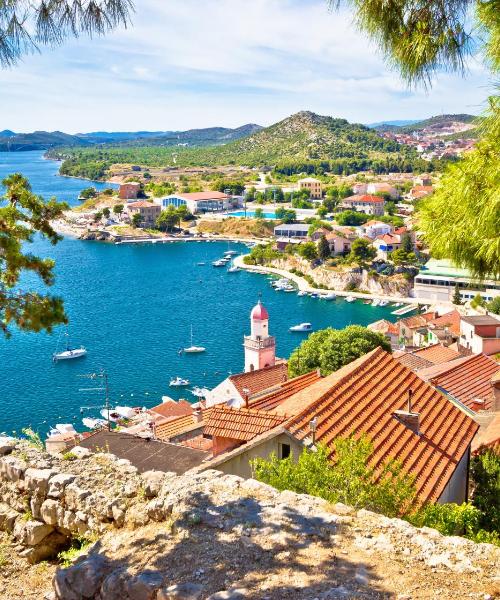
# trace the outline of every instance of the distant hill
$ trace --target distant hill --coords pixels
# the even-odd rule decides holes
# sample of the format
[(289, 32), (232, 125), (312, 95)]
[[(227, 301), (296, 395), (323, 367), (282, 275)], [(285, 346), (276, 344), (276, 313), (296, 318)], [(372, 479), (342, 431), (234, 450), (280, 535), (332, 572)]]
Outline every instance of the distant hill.
[(259, 131), (262, 127), (255, 124), (246, 124), (235, 129), (216, 127), (183, 131), (158, 131), (150, 132), (146, 131), (130, 132), (107, 132), (101, 131), (72, 135), (57, 131), (53, 132), (38, 131), (31, 133), (16, 133), (10, 130), (0, 131), (0, 151), (47, 150), (60, 147), (86, 147), (105, 144), (144, 146), (171, 146), (184, 145), (190, 147), (224, 144)]
[(372, 126), (378, 131), (383, 132), (410, 133), (430, 128), (432, 131), (439, 132), (439, 130), (451, 127), (451, 126), (470, 125), (477, 117), (467, 114), (447, 114), (434, 116), (420, 121), (400, 122), (394, 121), (376, 124)]
[(383, 129), (387, 127), (400, 127), (413, 124), (419, 122), (418, 118), (417, 120), (398, 120), (384, 121), (373, 123), (367, 124), (367, 127), (375, 129)]

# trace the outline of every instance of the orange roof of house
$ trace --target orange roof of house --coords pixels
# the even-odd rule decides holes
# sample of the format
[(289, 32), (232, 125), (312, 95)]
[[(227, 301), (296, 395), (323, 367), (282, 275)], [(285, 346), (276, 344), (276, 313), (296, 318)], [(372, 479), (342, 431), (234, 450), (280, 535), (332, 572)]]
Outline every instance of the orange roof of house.
[(400, 241), (399, 236), (388, 233), (389, 234), (385, 234), (377, 236), (376, 239), (387, 243), (400, 243)]
[(454, 310), (450, 312), (433, 319), (428, 322), (429, 327), (436, 328), (443, 328), (447, 327), (451, 332), (457, 335), (460, 335), (460, 325), (461, 315), (458, 310)]
[(429, 321), (437, 317), (434, 312), (429, 312), (427, 313), (415, 315), (401, 319), (398, 322), (405, 325), (408, 329), (415, 329), (421, 327), (426, 326)]
[(201, 422), (196, 422), (192, 414), (177, 417), (157, 425), (155, 428), (156, 437), (160, 440), (167, 441), (176, 436), (197, 426), (202, 427), (203, 423)]
[(272, 412), (245, 408), (236, 409), (227, 407), (222, 405), (215, 405), (205, 423), (204, 430), (205, 435), (228, 438), (243, 441), (248, 441), (256, 436), (269, 430), (282, 423), (287, 417), (282, 415), (277, 415)]
[(417, 185), (412, 188), (411, 189), (411, 193), (416, 192), (432, 192), (434, 188), (433, 187), (432, 185)]
[(249, 397), (264, 390), (284, 382), (288, 379), (288, 369), (286, 363), (279, 363), (275, 365), (256, 370), (230, 376), (229, 379), (243, 398), (245, 395), (244, 389), (249, 390)]
[[(366, 434), (375, 447), (369, 463), (377, 469), (388, 459), (396, 459), (400, 461), (405, 472), (414, 474), (418, 500), (422, 502), (438, 500), (454, 471), (470, 444), (478, 428), (477, 424), (444, 396), (379, 347), (354, 362), (307, 388), (308, 406), (285, 423), (285, 427), (294, 435), (302, 440), (311, 436), (309, 424), (312, 418), (317, 418), (316, 440), (328, 446), (333, 456), (333, 441), (339, 437)], [(412, 410), (420, 414), (419, 434), (415, 433), (394, 415), (395, 410), (406, 410), (409, 388), (413, 391)], [(293, 408), (294, 399), (304, 391), (282, 404), (277, 410), (287, 411)]]
[(320, 379), (321, 377), (318, 371), (312, 371), (312, 372), (293, 378), (281, 384), (278, 390), (270, 392), (268, 394), (251, 399), (249, 403), (250, 408), (261, 410), (272, 410), (288, 398)]
[(461, 357), (460, 353), (448, 347), (442, 345), (438, 343), (431, 346), (408, 352), (397, 357), (397, 360), (402, 364), (413, 370), (416, 370), (434, 365), (448, 362)]
[(368, 329), (381, 333), (386, 334), (399, 335), (399, 330), (398, 325), (389, 321), (385, 319), (380, 320), (372, 323), (367, 326)]
[(481, 449), (486, 447), (494, 450), (498, 454), (500, 454), (500, 412), (497, 412), (490, 423), (484, 429), (482, 426), (479, 432), (474, 439), (472, 445), (472, 451), (477, 454)]
[(385, 202), (384, 198), (379, 196), (366, 194), (360, 195), (355, 195), (347, 197), (342, 202), (351, 202), (355, 201), (355, 202), (378, 203), (383, 203)]
[[(492, 358), (483, 354), (471, 356), (466, 360), (457, 365), (453, 365), (446, 371), (430, 379), (430, 383), (440, 388), (473, 410), (491, 410), (493, 396), (492, 379), (500, 370), (500, 365)], [(483, 400), (483, 405), (475, 402), (476, 399)]]
[(193, 408), (191, 404), (187, 401), (182, 399), (178, 401), (170, 400), (166, 401), (150, 409), (152, 411), (164, 417), (168, 418), (177, 417), (185, 415), (191, 415), (193, 412)]
[(128, 203), (127, 206), (129, 208), (156, 207), (161, 208), (159, 205), (151, 202), (145, 201), (138, 201), (136, 202)]

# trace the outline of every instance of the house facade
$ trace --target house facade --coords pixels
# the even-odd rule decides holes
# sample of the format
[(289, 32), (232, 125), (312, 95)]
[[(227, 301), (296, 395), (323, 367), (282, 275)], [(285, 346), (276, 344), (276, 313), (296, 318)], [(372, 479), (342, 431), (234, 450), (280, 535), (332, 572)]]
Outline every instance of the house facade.
[(186, 206), (191, 213), (221, 212), (233, 208), (233, 203), (231, 197), (224, 193), (216, 191), (211, 191), (207, 192), (179, 193), (172, 194), (163, 198), (153, 200), (164, 209), (170, 206), (178, 207), (182, 206)]
[(131, 219), (136, 214), (140, 214), (141, 217), (140, 228), (151, 228), (156, 226), (156, 221), (161, 212), (161, 207), (157, 204), (145, 201), (140, 201), (136, 202), (128, 203), (125, 208)]
[(130, 182), (126, 183), (120, 184), (119, 189), (119, 198), (124, 200), (128, 200), (137, 199), (141, 188), (140, 183), (136, 182)]
[(459, 345), (463, 348), (475, 354), (480, 354), (493, 355), (500, 352), (500, 319), (492, 315), (479, 315), (475, 316), (462, 316), (460, 323), (460, 332)]
[(322, 199), (322, 184), (320, 180), (310, 177), (309, 177), (298, 180), (298, 190), (306, 190), (309, 194), (310, 199)]
[(340, 205), (340, 208), (344, 210), (351, 210), (371, 215), (381, 216), (384, 214), (385, 206), (385, 202), (383, 198), (378, 196), (365, 194), (366, 195), (355, 195), (345, 198)]

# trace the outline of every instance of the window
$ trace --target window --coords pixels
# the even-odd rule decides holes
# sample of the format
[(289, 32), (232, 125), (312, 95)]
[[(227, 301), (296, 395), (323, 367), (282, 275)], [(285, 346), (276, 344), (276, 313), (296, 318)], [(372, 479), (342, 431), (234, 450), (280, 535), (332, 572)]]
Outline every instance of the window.
[(291, 452), (291, 448), (289, 444), (285, 444), (281, 443), (279, 445), (279, 458), (281, 459), (285, 459), (289, 457)]

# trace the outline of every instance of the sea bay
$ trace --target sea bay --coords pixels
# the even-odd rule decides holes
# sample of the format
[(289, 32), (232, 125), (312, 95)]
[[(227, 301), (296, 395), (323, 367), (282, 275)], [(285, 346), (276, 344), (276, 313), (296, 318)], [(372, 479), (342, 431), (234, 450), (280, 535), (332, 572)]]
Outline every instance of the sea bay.
[[(19, 332), (13, 328), (11, 339), (0, 338), (0, 431), (18, 430), (30, 424), (42, 433), (57, 422), (71, 422), (81, 428), (80, 406), (99, 406), (103, 401), (98, 393), (78, 390), (93, 386), (79, 376), (103, 368), (109, 373), (111, 402), (135, 406), (154, 406), (164, 394), (196, 400), (188, 391), (169, 388), (169, 379), (178, 375), (190, 379), (192, 385), (213, 387), (229, 374), (243, 369), (243, 335), (249, 332), (249, 312), (260, 295), (270, 314), (270, 332), (277, 337), (277, 355), (286, 358), (304, 337), (287, 331), (292, 324), (311, 321), (315, 330), (330, 326), (338, 328), (354, 323), (365, 325), (383, 317), (394, 319), (390, 307), (374, 307), (358, 301), (349, 304), (340, 299), (331, 302), (274, 291), (265, 276), (242, 271), (234, 273), (212, 267), (210, 263), (228, 249), (227, 243), (183, 243), (144, 245), (113, 245), (66, 238), (55, 247), (37, 238), (29, 251), (55, 259), (56, 283), (50, 291), (64, 297), (73, 344), (82, 344), (89, 350), (86, 358), (55, 364), (51, 359), (64, 328), (56, 328), (52, 335)], [(0, 153), (0, 179), (12, 172), (22, 172), (29, 178), (35, 192), (74, 203), (80, 190), (91, 183), (57, 176), (57, 164), (43, 159), (40, 153)], [(177, 350), (190, 344), (190, 327), (194, 332), (194, 343), (207, 347), (206, 353), (197, 355), (179, 355)], [(39, 282), (26, 278), (22, 286), (42, 289)], [(97, 408), (85, 410), (85, 415), (98, 416)], [(230, 248), (246, 252), (244, 245), (234, 243)]]

